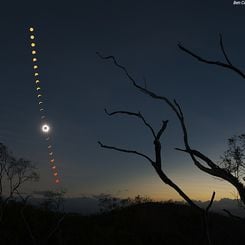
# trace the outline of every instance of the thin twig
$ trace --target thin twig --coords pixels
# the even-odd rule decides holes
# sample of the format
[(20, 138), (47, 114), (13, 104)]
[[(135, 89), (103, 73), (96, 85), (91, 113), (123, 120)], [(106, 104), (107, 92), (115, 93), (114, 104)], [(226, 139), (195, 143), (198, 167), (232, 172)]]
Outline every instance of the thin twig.
[(142, 92), (152, 97), (153, 98), (163, 100), (174, 110), (178, 117), (179, 116), (180, 116), (177, 109), (176, 109), (174, 105), (167, 97), (161, 96), (160, 96), (149, 90), (139, 85), (133, 77), (133, 76), (129, 74), (128, 70), (123, 66), (117, 62), (116, 58), (113, 56), (104, 56), (102, 55), (98, 52), (95, 53), (102, 59), (107, 60), (112, 60), (115, 66), (121, 69), (132, 83), (132, 84)]
[(148, 160), (151, 164), (154, 164), (154, 162), (151, 158), (144, 154), (134, 150), (129, 150), (125, 149), (112, 146), (102, 144), (99, 140), (98, 143), (102, 148), (104, 148), (111, 149), (117, 151), (118, 151), (126, 153), (130, 153), (138, 155), (143, 157)]
[(222, 34), (221, 33), (219, 34), (220, 40), (220, 46), (223, 54), (228, 64), (232, 66), (232, 64), (229, 59), (224, 48)]
[(108, 109), (105, 109), (105, 113), (110, 116), (118, 114), (124, 114), (132, 116), (135, 116), (141, 119), (146, 126), (147, 127), (149, 128), (151, 132), (155, 139), (157, 137), (152, 127), (145, 119), (143, 115), (139, 112), (138, 113), (127, 111), (118, 111), (110, 112), (110, 113), (106, 110)]

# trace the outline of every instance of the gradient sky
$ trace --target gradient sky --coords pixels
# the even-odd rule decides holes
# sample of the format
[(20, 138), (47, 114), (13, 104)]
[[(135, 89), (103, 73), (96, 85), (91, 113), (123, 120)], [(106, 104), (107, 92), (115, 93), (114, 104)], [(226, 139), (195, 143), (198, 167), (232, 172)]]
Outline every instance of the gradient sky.
[(217, 161), (226, 147), (226, 139), (235, 134), (244, 133), (244, 123), (245, 119), (244, 98), (245, 81), (236, 74), (220, 68), (199, 63), (178, 49), (176, 44), (179, 42), (208, 58), (223, 59), (219, 46), (219, 33), (223, 33), (224, 43), (228, 54), (233, 63), (244, 70), (245, 35), (243, 31), (245, 20), (245, 6), (233, 6), (233, 1), (137, 1), (97, 1), (42, 1), (2, 3), (0, 19), (1, 32), (0, 73), (1, 88), (0, 93), (0, 142), (6, 143), (16, 155), (25, 157), (33, 161), (39, 169), (41, 176), (40, 183), (26, 187), (27, 190), (54, 189), (53, 180), (49, 166), (46, 146), (40, 131), (40, 123), (32, 70), (28, 28), (34, 25), (38, 37), (39, 63), (49, 120), (51, 124), (55, 150), (62, 182), (61, 186), (72, 196), (88, 194), (110, 193), (123, 196), (146, 195), (160, 199), (179, 199), (178, 195), (160, 181), (151, 166), (143, 159), (134, 156), (102, 149), (97, 144), (98, 139), (107, 144), (134, 149), (152, 155), (153, 147), (151, 135), (137, 119), (119, 116), (110, 118), (104, 114), (104, 108), (111, 110), (120, 109), (124, 110), (141, 111), (157, 130), (163, 118), (170, 121), (163, 138), (164, 158), (163, 167), (167, 174), (193, 198), (205, 200), (210, 197), (213, 190), (217, 191), (217, 199), (224, 197), (234, 197), (234, 189), (224, 182), (213, 178), (197, 169), (186, 155), (174, 150), (174, 147), (183, 147), (180, 128), (175, 116), (164, 103), (160, 103), (140, 93), (131, 85), (122, 72), (111, 63), (98, 58), (94, 52), (99, 51), (106, 55), (114, 55), (125, 65), (133, 76), (141, 83), (146, 79), (148, 88), (158, 93), (178, 100), (183, 107), (189, 131), (191, 145)]

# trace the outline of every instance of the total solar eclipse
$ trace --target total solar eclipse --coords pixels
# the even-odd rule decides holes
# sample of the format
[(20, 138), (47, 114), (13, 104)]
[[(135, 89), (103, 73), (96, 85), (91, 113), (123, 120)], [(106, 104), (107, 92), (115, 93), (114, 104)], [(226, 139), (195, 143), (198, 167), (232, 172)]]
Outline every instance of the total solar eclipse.
[(50, 131), (50, 126), (46, 124), (45, 124), (43, 125), (42, 126), (42, 132), (47, 133)]

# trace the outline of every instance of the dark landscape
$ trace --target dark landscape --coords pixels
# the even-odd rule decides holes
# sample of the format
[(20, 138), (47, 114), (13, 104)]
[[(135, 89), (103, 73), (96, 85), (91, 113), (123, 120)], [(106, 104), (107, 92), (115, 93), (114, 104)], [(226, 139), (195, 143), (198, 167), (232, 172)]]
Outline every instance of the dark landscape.
[[(24, 206), (14, 203), (10, 204), (5, 214), (4, 226), (1, 224), (1, 244), (100, 244), (133, 244), (151, 244), (155, 245), (166, 244), (206, 244), (206, 239), (205, 228), (202, 217), (188, 206), (169, 202), (170, 203), (147, 203), (135, 204), (131, 206), (117, 209), (111, 211), (89, 216), (84, 216), (77, 214), (67, 213), (69, 214), (56, 213), (41, 209), (29, 206), (25, 207), (25, 218), (28, 223), (29, 228), (26, 227), (20, 214), (21, 210)], [(211, 212), (209, 216), (209, 226), (213, 244), (243, 244), (243, 240), (244, 220), (235, 219)], [(58, 222), (64, 215), (64, 218), (57, 228)]]
[(136, 0), (44, 1), (5, 1), (1, 3), (0, 78), (0, 245), (159, 245), (244, 245), (245, 215), (245, 121), (244, 95), (245, 87), (245, 35), (243, 31), (245, 20), (245, 1), (222, 1), (162, 1)]

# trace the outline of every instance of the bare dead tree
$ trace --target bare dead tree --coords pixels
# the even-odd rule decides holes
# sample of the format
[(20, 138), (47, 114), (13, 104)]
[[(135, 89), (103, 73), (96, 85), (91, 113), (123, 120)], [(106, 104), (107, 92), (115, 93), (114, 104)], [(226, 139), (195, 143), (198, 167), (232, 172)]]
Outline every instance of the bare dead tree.
[[(167, 128), (168, 120), (162, 121), (162, 125), (158, 131), (155, 131), (151, 125), (146, 120), (143, 115), (139, 111), (138, 113), (134, 112), (120, 110), (109, 113), (105, 108), (105, 113), (109, 116), (118, 115), (116, 114), (125, 115), (136, 117), (144, 123), (145, 127), (149, 129), (153, 137), (153, 139), (155, 158), (154, 160), (145, 154), (137, 151), (133, 150), (126, 149), (104, 144), (99, 141), (99, 145), (104, 148), (121, 152), (133, 154), (140, 156), (149, 161), (162, 181), (171, 187), (192, 207), (196, 210), (200, 211), (203, 215), (204, 222), (205, 226), (205, 231), (207, 238), (207, 244), (211, 244), (210, 232), (208, 224), (208, 212), (212, 205), (213, 201), (215, 197), (215, 192), (213, 192), (210, 202), (207, 208), (204, 210), (194, 203), (188, 195), (176, 184), (166, 175), (162, 168), (162, 160), (161, 153), (162, 155), (161, 137), (166, 129)], [(187, 129), (185, 123), (185, 119), (181, 107), (175, 99), (172, 101), (166, 97), (158, 95), (145, 87), (140, 86), (133, 77), (128, 71), (125, 67), (118, 63), (114, 56), (104, 56), (97, 52), (97, 55), (102, 59), (108, 60), (112, 60), (115, 66), (121, 69), (133, 85), (135, 87), (141, 92), (155, 99), (164, 101), (175, 113), (181, 125), (182, 130), (185, 149), (177, 149), (183, 151), (188, 152), (191, 158), (198, 167), (208, 172), (211, 172), (214, 165), (209, 159), (202, 154), (196, 150), (192, 150), (189, 144)], [(204, 156), (206, 161), (208, 159), (208, 164), (209, 168), (203, 165), (199, 160), (199, 159), (203, 160)]]
[[(139, 85), (133, 77), (126, 68), (119, 63), (114, 56), (104, 56), (99, 53), (97, 53), (100, 58), (106, 60), (111, 60), (115, 66), (122, 70), (133, 86), (139, 91), (153, 98), (154, 99), (162, 101), (169, 106), (169, 107), (176, 115), (181, 127), (183, 135), (184, 149), (176, 148), (176, 150), (184, 152), (188, 154), (192, 160), (195, 166), (204, 172), (208, 174), (225, 180), (231, 184), (236, 188), (242, 201), (245, 205), (245, 188), (242, 182), (226, 169), (219, 165), (213, 161), (207, 156), (200, 151), (192, 148), (189, 142), (187, 127), (186, 126), (184, 114), (181, 107), (178, 102), (174, 99), (173, 101), (168, 98), (164, 96), (159, 95), (150, 90)], [(244, 73), (243, 73), (237, 68), (233, 66), (228, 57), (225, 51), (221, 34), (220, 36), (220, 43), (221, 49), (225, 57), (227, 63), (222, 62), (218, 61), (211, 61), (203, 58), (197, 55), (193, 52), (185, 48), (180, 44), (179, 45), (180, 49), (202, 62), (219, 66), (232, 70), (239, 74), (240, 76), (245, 77)]]
[(162, 148), (160, 140), (163, 133), (167, 127), (168, 121), (162, 121), (162, 125), (158, 131), (156, 132), (150, 124), (146, 120), (143, 115), (139, 111), (138, 113), (127, 111), (116, 111), (109, 113), (105, 108), (105, 113), (109, 116), (114, 116), (112, 115), (120, 114), (138, 117), (150, 131), (154, 139), (154, 145), (155, 159), (153, 160), (147, 155), (134, 150), (125, 149), (113, 146), (103, 144), (99, 140), (98, 144), (103, 148), (109, 149), (121, 152), (134, 154), (142, 157), (149, 161), (162, 181), (166, 184), (173, 188), (187, 203), (196, 210), (198, 210), (203, 215), (204, 227), (205, 234), (207, 238), (207, 244), (210, 245), (212, 244), (208, 220), (208, 212), (212, 205), (213, 201), (215, 197), (215, 192), (213, 192), (210, 202), (206, 209), (204, 210), (194, 203), (186, 193), (166, 175), (162, 168), (162, 163), (161, 150)]
[[(218, 164), (216, 164), (205, 156), (204, 154), (199, 154), (200, 158), (205, 162), (210, 162), (213, 166), (212, 170), (209, 174), (219, 177), (222, 179), (227, 181), (235, 187), (238, 192), (241, 201), (245, 206), (245, 188), (244, 184), (245, 176), (245, 164), (244, 160), (245, 152), (245, 134), (240, 135), (231, 137), (228, 141), (228, 150), (224, 152), (223, 156), (221, 157), (222, 161)], [(227, 69), (231, 70), (237, 74), (245, 80), (245, 73), (240, 69), (233, 65), (233, 64), (230, 60), (224, 47), (222, 35), (220, 33), (219, 38), (219, 42), (220, 48), (225, 59), (225, 62), (221, 61), (210, 60), (203, 57), (197, 54), (191, 50), (186, 48), (181, 44), (179, 42), (178, 46), (181, 50), (195, 59), (202, 63), (207, 64), (213, 65)]]
[(151, 125), (147, 122), (143, 115), (139, 112), (138, 113), (127, 111), (116, 111), (109, 113), (105, 108), (105, 113), (109, 116), (114, 116), (112, 115), (120, 114), (132, 116), (136, 117), (141, 120), (144, 124), (150, 131), (152, 135), (154, 140), (153, 142), (154, 146), (155, 158), (154, 160), (145, 154), (139, 152), (134, 150), (125, 149), (113, 146), (102, 144), (104, 143), (98, 142), (101, 147), (122, 152), (127, 153), (135, 154), (144, 158), (149, 161), (162, 181), (166, 184), (170, 186), (178, 192), (178, 193), (188, 204), (196, 209), (200, 210), (200, 207), (195, 204), (188, 196), (188, 195), (183, 192), (180, 187), (173, 182), (165, 173), (162, 169), (162, 163), (161, 150), (162, 148), (160, 140), (162, 135), (165, 130), (167, 126), (168, 122), (163, 120), (160, 128), (156, 133), (155, 131)]
[[(145, 85), (144, 87), (139, 84), (128, 71), (125, 66), (121, 65), (114, 56), (104, 56), (97, 52), (97, 55), (102, 59), (107, 60), (111, 60), (115, 66), (122, 70), (133, 86), (139, 91), (157, 100), (164, 101), (174, 113), (176, 115), (181, 127), (183, 135), (184, 149), (176, 148), (176, 150), (184, 152), (188, 154), (196, 167), (208, 174), (219, 178), (225, 180), (235, 187), (239, 194), (242, 203), (245, 204), (245, 187), (242, 182), (245, 178), (240, 178), (239, 172), (244, 166), (242, 161), (244, 156), (245, 148), (244, 146), (244, 152), (237, 148), (232, 153), (232, 150), (225, 152), (222, 164), (218, 164), (213, 161), (207, 156), (200, 151), (193, 148), (189, 143), (187, 127), (186, 126), (184, 114), (180, 105), (175, 99), (171, 100), (165, 96), (159, 95), (150, 90)], [(186, 48), (180, 43), (178, 45), (181, 50), (203, 63), (214, 65), (231, 70), (240, 76), (245, 79), (245, 73), (235, 66), (233, 64), (230, 60), (225, 50), (223, 42), (222, 36), (220, 33), (220, 47), (226, 62), (206, 59), (198, 55), (192, 51)], [(157, 163), (157, 161), (153, 161), (147, 156), (136, 151), (118, 148), (113, 146), (104, 145), (99, 142), (102, 147), (123, 152), (136, 154), (141, 156), (148, 160), (152, 164), (159, 176), (163, 181), (164, 183), (168, 184), (172, 187), (193, 207), (193, 202), (182, 191), (179, 191), (179, 187), (175, 185), (171, 185), (166, 179), (162, 177), (162, 173), (164, 173)], [(155, 148), (155, 158), (161, 159), (157, 152), (155, 141), (154, 140)], [(138, 113), (138, 116), (145, 124), (149, 129), (149, 127), (144, 121)], [(210, 203), (212, 205), (214, 196), (212, 196)], [(122, 112), (118, 111), (110, 114), (111, 115)], [(123, 114), (136, 115), (128, 112)], [(207, 215), (209, 208), (205, 210)], [(235, 160), (235, 165), (231, 159)], [(153, 130), (153, 136), (155, 136)], [(236, 155), (233, 155), (235, 151)], [(234, 166), (236, 167), (234, 172)]]

